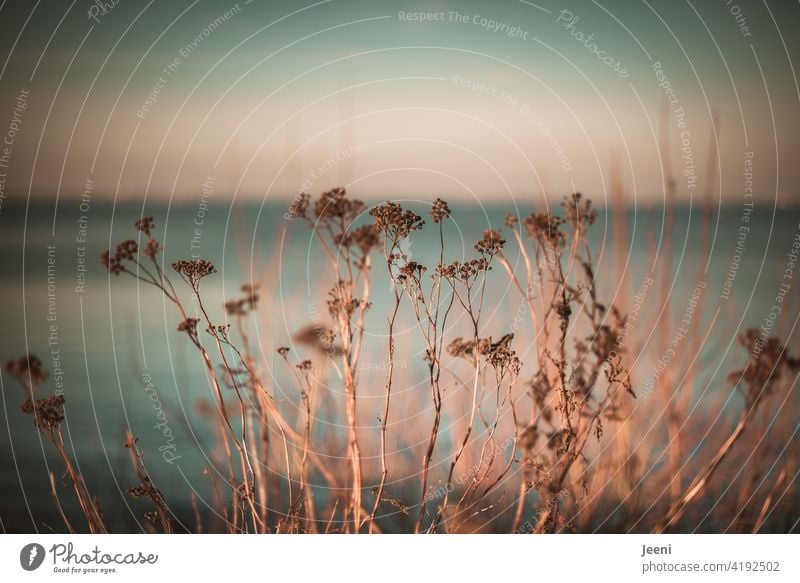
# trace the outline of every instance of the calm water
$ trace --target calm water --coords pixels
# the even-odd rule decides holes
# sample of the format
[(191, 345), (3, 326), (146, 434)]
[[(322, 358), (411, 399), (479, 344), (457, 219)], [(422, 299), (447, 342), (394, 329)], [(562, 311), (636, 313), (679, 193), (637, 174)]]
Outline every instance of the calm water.
[[(185, 338), (176, 331), (178, 316), (156, 291), (127, 277), (109, 278), (97, 261), (110, 242), (135, 237), (132, 222), (142, 214), (142, 205), (127, 204), (114, 207), (95, 202), (82, 210), (76, 200), (63, 201), (54, 221), (52, 206), (4, 207), (0, 213), (0, 304), (3, 312), (0, 357), (5, 360), (28, 351), (39, 356), (51, 371), (58, 364), (60, 372), (47, 386), (51, 391), (58, 379), (67, 398), (67, 438), (92, 490), (104, 493), (103, 506), (111, 524), (126, 525), (132, 520), (119, 492), (132, 483), (125, 449), (121, 447), (125, 429), (131, 426), (164, 493), (187, 491), (187, 481), (202, 494), (205, 487), (199, 475), (211, 437), (194, 409), (196, 400), (210, 398), (208, 383)], [(799, 209), (756, 208), (747, 224), (742, 222), (742, 208), (726, 207), (712, 217), (713, 257), (701, 276), (701, 213), (680, 207), (667, 234), (661, 209), (627, 212), (626, 278), (620, 278), (612, 222), (603, 212), (591, 234), (604, 298), (625, 292), (630, 300), (656, 258), (663, 263), (667, 246), (672, 249), (672, 321), (678, 322), (699, 277), (707, 280), (705, 323), (719, 304), (726, 325), (716, 331), (723, 344), (738, 329), (761, 324), (771, 307), (800, 218)], [(253, 328), (266, 369), (272, 370), (274, 348), (288, 343), (293, 331), (326, 315), (325, 291), (332, 283), (321, 254), (303, 224), (284, 220), (285, 204), (262, 206), (256, 203), (238, 207), (189, 205), (170, 208), (149, 204), (143, 213), (156, 217), (158, 236), (166, 243), (166, 261), (200, 255), (213, 261), (221, 273), (203, 282), (207, 302), (222, 323), (222, 301), (236, 296), (240, 283), (258, 281), (267, 290)], [(0, 517), (6, 530), (31, 530), (31, 512), (38, 529), (46, 522), (62, 529), (51, 507), (46, 478), (49, 463), (56, 473), (60, 467), (31, 424), (31, 419), (17, 410), (24, 393), (9, 377), (2, 377), (3, 428), (0, 432)], [(454, 223), (448, 230), (449, 259), (461, 259), (487, 226), (500, 227), (508, 208), (453, 207)], [(368, 342), (366, 384), (381, 387), (384, 316), (389, 294), (385, 279), (376, 275), (374, 306), (367, 324)], [(492, 311), (486, 333), (503, 334), (520, 302), (497, 272), (490, 294)], [(164, 443), (153, 406), (152, 394), (156, 393), (174, 434), (180, 469), (160, 461), (158, 450)], [(439, 242), (432, 229), (417, 235), (405, 251), (418, 261), (433, 264)], [(742, 224), (750, 227), (728, 301), (720, 299)], [(639, 383), (644, 383), (656, 354), (643, 357), (633, 372)], [(411, 376), (422, 370), (419, 356), (409, 352), (407, 363)], [(270, 383), (279, 396), (284, 375), (278, 366)], [(737, 358), (742, 355), (735, 351), (724, 357), (722, 371)], [(791, 290), (790, 314), (797, 314), (797, 290)], [(714, 353), (701, 355), (701, 363), (720, 362)], [(652, 292), (646, 302), (651, 303), (658, 297)], [(368, 389), (364, 407), (371, 407)], [(707, 346), (720, 346), (712, 337)]]

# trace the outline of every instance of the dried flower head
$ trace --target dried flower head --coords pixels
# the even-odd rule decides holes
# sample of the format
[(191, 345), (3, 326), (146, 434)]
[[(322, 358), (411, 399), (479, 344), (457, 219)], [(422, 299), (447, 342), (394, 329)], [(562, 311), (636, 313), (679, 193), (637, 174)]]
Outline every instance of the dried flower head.
[(140, 485), (134, 487), (130, 487), (126, 490), (133, 498), (148, 497), (155, 500), (159, 500), (163, 505), (163, 497), (159, 490), (154, 485), (149, 477), (145, 476)]
[(409, 210), (404, 210), (398, 203), (388, 202), (376, 206), (369, 211), (369, 215), (373, 217), (377, 228), (384, 233), (389, 241), (395, 244), (408, 237), (411, 232), (422, 229), (424, 222), (420, 216)]
[(143, 217), (139, 219), (135, 222), (135, 228), (140, 231), (144, 232), (148, 237), (152, 237), (152, 232), (154, 228), (154, 218), (151, 216), (147, 217)]
[(197, 338), (197, 326), (200, 319), (196, 318), (188, 317), (178, 325), (177, 330), (182, 332), (186, 332), (190, 337)]
[(230, 325), (210, 325), (205, 331), (217, 339), (228, 344), (229, 340)]
[(333, 239), (334, 243), (338, 246), (350, 247), (354, 246), (359, 248), (363, 256), (367, 256), (375, 249), (379, 247), (382, 243), (379, 230), (376, 225), (372, 224), (359, 227), (345, 233), (334, 235)]
[(286, 358), (290, 350), (288, 347), (282, 346), (284, 347), (280, 347), (276, 350), (281, 357)]
[(480, 258), (462, 262), (456, 261), (449, 264), (439, 264), (436, 271), (437, 275), (453, 282), (457, 281), (470, 286), (480, 274), (491, 270), (491, 266), (486, 258)]
[(252, 310), (256, 309), (258, 302), (260, 298), (259, 292), (260, 286), (257, 284), (247, 283), (242, 285), (240, 289), (245, 295), (244, 300), (248, 307)]
[(132, 240), (126, 240), (119, 243), (116, 248), (116, 257), (122, 260), (133, 260), (138, 252), (138, 245), (136, 241)]
[(562, 203), (562, 208), (564, 209), (565, 221), (577, 229), (592, 225), (597, 218), (597, 212), (592, 206), (591, 200), (583, 198), (582, 193), (575, 193), (566, 197)]
[(362, 305), (361, 300), (351, 295), (349, 286), (347, 282), (340, 279), (331, 289), (328, 293), (329, 298), (326, 303), (330, 314), (335, 321), (343, 315), (348, 318)]
[(415, 261), (410, 261), (399, 268), (400, 274), (398, 278), (401, 283), (407, 279), (410, 279), (418, 282), (427, 269), (425, 266)]
[(260, 297), (258, 292), (259, 286), (255, 284), (243, 284), (240, 289), (244, 293), (244, 297), (227, 301), (224, 305), (226, 312), (229, 316), (245, 316), (247, 313), (256, 309)]
[(58, 428), (64, 419), (64, 409), (65, 399), (64, 395), (50, 395), (32, 402), (30, 398), (26, 399), (19, 409), (24, 413), (29, 414), (34, 414), (34, 423), (38, 428), (45, 429), (52, 431)]
[(496, 230), (489, 229), (484, 231), (482, 238), (478, 242), (475, 246), (475, 250), (479, 252), (482, 256), (492, 257), (498, 254), (502, 249), (506, 242)]
[(193, 259), (191, 260), (179, 260), (172, 263), (172, 268), (182, 276), (192, 288), (196, 290), (201, 279), (209, 275), (216, 273), (216, 269), (210, 261), (203, 259)]
[(561, 227), (564, 223), (563, 219), (549, 213), (535, 213), (524, 219), (524, 225), (528, 234), (531, 238), (549, 246), (557, 248), (562, 246), (566, 240), (566, 236)]
[(48, 377), (47, 371), (43, 368), (41, 360), (34, 355), (27, 354), (14, 359), (9, 360), (3, 363), (2, 368), (3, 372), (13, 377), (25, 385), (29, 379), (34, 386), (42, 384)]
[(294, 218), (307, 218), (307, 211), (309, 206), (310, 196), (305, 193), (299, 193), (293, 200), (290, 206), (289, 211), (290, 216)]
[(101, 255), (101, 264), (106, 270), (106, 271), (112, 275), (118, 275), (126, 270), (120, 259), (116, 255), (112, 256), (109, 250), (105, 250)]
[(108, 251), (104, 251), (101, 255), (101, 263), (108, 272), (113, 275), (118, 275), (127, 270), (122, 261), (129, 261), (134, 260), (138, 250), (138, 244), (133, 240), (126, 240), (117, 244), (115, 251), (113, 255)]
[(293, 337), (298, 344), (304, 345), (314, 349), (319, 352), (328, 354), (332, 356), (337, 356), (341, 354), (342, 350), (340, 346), (334, 344), (335, 339), (335, 335), (333, 331), (325, 327), (314, 325), (309, 325), (297, 332)]
[(227, 315), (232, 316), (243, 316), (247, 313), (245, 308), (244, 301), (241, 299), (237, 300), (231, 300), (225, 303), (224, 305)]
[(165, 248), (156, 240), (150, 237), (147, 242), (144, 249), (143, 254), (152, 260), (155, 260), (157, 254)]
[(441, 222), (445, 219), (450, 217), (450, 209), (446, 201), (438, 197), (434, 202), (430, 212), (433, 222), (437, 224)]
[(466, 340), (461, 337), (456, 337), (447, 345), (447, 350), (450, 355), (456, 358), (460, 357), (465, 358), (471, 357), (473, 355), (473, 351), (475, 344), (474, 340)]
[(323, 192), (314, 204), (314, 212), (321, 226), (325, 226), (329, 225), (334, 221), (342, 223), (347, 226), (359, 216), (364, 211), (365, 207), (363, 201), (347, 198), (346, 193), (346, 189), (342, 187), (338, 187), (326, 192)]

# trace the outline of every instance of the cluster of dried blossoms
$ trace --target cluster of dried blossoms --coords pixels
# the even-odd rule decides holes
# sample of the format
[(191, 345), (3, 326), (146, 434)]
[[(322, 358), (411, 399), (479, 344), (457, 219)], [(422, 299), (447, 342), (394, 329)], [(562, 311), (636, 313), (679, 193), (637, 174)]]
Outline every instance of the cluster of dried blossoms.
[(36, 427), (50, 434), (59, 430), (61, 423), (64, 419), (64, 407), (65, 399), (63, 394), (48, 395), (42, 398), (37, 398), (41, 387), (45, 383), (49, 376), (38, 357), (28, 354), (2, 363), (2, 370), (21, 384), (25, 390), (25, 398), (20, 407), (21, 412), (34, 416), (34, 423)]
[[(88, 530), (93, 533), (103, 533), (108, 532), (96, 498), (91, 495), (81, 475), (77, 470), (69, 454), (64, 440), (61, 426), (65, 418), (65, 398), (63, 394), (53, 394), (38, 398), (43, 385), (48, 380), (48, 374), (43, 368), (40, 359), (33, 355), (27, 354), (3, 363), (2, 370), (19, 382), (25, 392), (25, 398), (20, 407), (21, 412), (33, 416), (35, 427), (53, 446), (64, 465), (64, 482), (71, 485), (86, 521)], [(54, 501), (62, 516), (65, 516), (60, 500), (54, 476), (51, 471), (50, 476), (51, 491)], [(71, 533), (76, 531), (65, 517), (66, 524)]]
[[(387, 202), (376, 206), (369, 211), (369, 215), (373, 218), (375, 228), (382, 232), (386, 239), (390, 253), (388, 254), (391, 259), (406, 260), (401, 255), (395, 256), (395, 252), (400, 243), (414, 232), (422, 229), (425, 221), (418, 215), (410, 210), (404, 209), (398, 203)], [(434, 221), (438, 223), (449, 214), (449, 210), (445, 211), (440, 207), (434, 207), (437, 208)]]
[[(375, 224), (355, 225), (356, 221), (366, 212), (366, 206), (361, 200), (348, 198), (345, 188), (335, 188), (321, 194), (313, 204), (313, 217), (309, 215), (310, 197), (304, 193), (296, 197), (290, 208), (290, 216), (304, 220), (323, 249), (336, 276), (336, 280), (328, 293), (327, 308), (333, 323), (333, 335), (317, 339), (328, 348), (326, 352), (340, 361), (337, 367), (345, 388), (348, 435), (347, 442), (347, 457), (350, 467), (350, 495), (346, 502), (343, 519), (351, 532), (359, 532), (370, 515), (364, 511), (362, 500), (362, 464), (357, 432), (357, 405), (358, 365), (363, 346), (365, 317), (372, 304), (370, 300), (371, 253), (383, 246), (382, 229)], [(338, 350), (333, 351), (333, 341), (338, 337), (339, 343)], [(301, 371), (307, 371), (307, 366), (301, 363)]]
[[(176, 330), (186, 333), (198, 352), (214, 392), (221, 425), (221, 435), (228, 466), (228, 486), (232, 494), (230, 511), (224, 509), (230, 532), (248, 531), (264, 532), (266, 508), (256, 509), (254, 481), (257, 472), (248, 440), (255, 440), (251, 427), (256, 424), (266, 434), (266, 408), (262, 406), (247, 406), (242, 391), (250, 391), (257, 395), (252, 401), (264, 405), (263, 387), (255, 380), (252, 367), (254, 360), (248, 353), (244, 354), (232, 345), (229, 335), (231, 325), (215, 323), (211, 318), (200, 293), (200, 284), (203, 279), (217, 272), (213, 264), (206, 259), (177, 260), (170, 265), (189, 288), (196, 303), (197, 315), (192, 316), (166, 272), (158, 255), (164, 248), (154, 237), (155, 224), (152, 217), (144, 217), (136, 221), (134, 227), (148, 238), (140, 257), (138, 244), (132, 240), (119, 243), (113, 256), (108, 252), (102, 253), (101, 262), (111, 275), (128, 274), (159, 289), (175, 306), (181, 318)], [(258, 300), (257, 286), (243, 286), (244, 297), (226, 306), (229, 315), (238, 318), (256, 307)], [(201, 320), (214, 342), (217, 356), (221, 362), (222, 373), (218, 372), (209, 350), (204, 345), (198, 330)], [(230, 410), (223, 391), (224, 386), (231, 388), (237, 397), (238, 420)], [(168, 518), (156, 503), (162, 526), (166, 532), (171, 528)], [(230, 362), (230, 355), (222, 347), (232, 348), (238, 363)]]
[(515, 351), (509, 348), (514, 337), (514, 333), (508, 333), (495, 343), (491, 337), (483, 338), (465, 339), (461, 337), (454, 338), (447, 346), (448, 353), (455, 358), (461, 358), (470, 363), (481, 357), (485, 358), (487, 363), (492, 366), (501, 377), (505, 377), (506, 373), (519, 374), (522, 364)]
[(48, 372), (44, 369), (40, 359), (33, 355), (23, 355), (23, 356), (4, 362), (2, 368), (3, 372), (16, 379), (28, 388), (28, 395), (30, 397), (34, 387), (38, 387), (48, 379)]
[(191, 260), (179, 260), (172, 263), (172, 267), (184, 280), (193, 290), (197, 291), (200, 281), (204, 278), (217, 272), (215, 267), (210, 261), (203, 259), (193, 259)]
[[(406, 241), (426, 225), (421, 216), (390, 201), (370, 209), (338, 187), (313, 200), (305, 193), (295, 198), (289, 213), (309, 226), (330, 261), (333, 282), (326, 301), (332, 325), (311, 324), (293, 336), (301, 347), (314, 349), (314, 358), (291, 358), (287, 346), (276, 349), (296, 379), (300, 395), (297, 418), (289, 423), (261, 382), (259, 360), (251, 350), (247, 320), (258, 311), (261, 292), (256, 285), (241, 286), (242, 295), (225, 303), (226, 323), (213, 321), (200, 295), (201, 281), (217, 272), (212, 263), (204, 259), (177, 260), (170, 265), (191, 291), (195, 309), (188, 310), (163, 268), (153, 219), (145, 216), (135, 223), (141, 240), (125, 240), (100, 259), (111, 275), (126, 273), (161, 290), (179, 311), (178, 331), (185, 333), (197, 349), (217, 400), (198, 405), (204, 416), (218, 425), (221, 468), (204, 470), (215, 494), (215, 512), (226, 521), (228, 532), (318, 532), (322, 524), (339, 523), (343, 532), (374, 532), (390, 521), (379, 509), (394, 511), (416, 532), (457, 532), (471, 529), (471, 519), (492, 508), (495, 489), (519, 477), (511, 531), (557, 532), (571, 529), (571, 518), (587, 500), (593, 450), (588, 445), (603, 438), (605, 421), (623, 421), (634, 393), (624, 351), (626, 318), (617, 308), (599, 302), (593, 258), (586, 234), (598, 216), (590, 201), (577, 193), (564, 198), (561, 215), (535, 212), (526, 218), (506, 217), (504, 229), (487, 229), (473, 247), (473, 255), (460, 261), (446, 261), (445, 230), (452, 213), (447, 203), (437, 198), (428, 212), (441, 240), (438, 261), (431, 265), (412, 260), (404, 250)], [(395, 490), (402, 478), (388, 475), (387, 444), (394, 383), (394, 327), (401, 308), (408, 311), (424, 349), (432, 420), (420, 465), (418, 502)], [(365, 483), (357, 429), (361, 427), (357, 397), (366, 312), (370, 309), (371, 255), (382, 251), (394, 303), (389, 310), (385, 399), (380, 421), (380, 483)], [(740, 339), (751, 355), (747, 366), (729, 376), (746, 398), (741, 420), (721, 449), (668, 509), (660, 530), (671, 528), (700, 494), (784, 372), (800, 367), (777, 340), (750, 331)], [(35, 426), (52, 441), (62, 457), (91, 531), (104, 532), (103, 518), (65, 450), (61, 433), (65, 401), (61, 394), (38, 398), (38, 390), (48, 377), (38, 358), (28, 356), (4, 363), (3, 372), (18, 378), (27, 391), (21, 410), (34, 416)], [(347, 476), (341, 476), (312, 448), (317, 389), (334, 371), (345, 391), (347, 424)], [(501, 266), (529, 309), (532, 346), (525, 356), (527, 372), (512, 345), (521, 343), (517, 325), (494, 341), (483, 313), (492, 269)], [(166, 500), (147, 471), (134, 437), (126, 441), (139, 482), (127, 490), (132, 497), (149, 499), (155, 508), (144, 515), (155, 527), (171, 533), (172, 524)], [(447, 389), (469, 396), (472, 403), (463, 424), (451, 428), (449, 451), (440, 446)], [(338, 493), (321, 510), (309, 477), (319, 475)], [(446, 475), (440, 498), (429, 496), (435, 459), (442, 456)], [(471, 329), (449, 339), (448, 317), (461, 307)], [(470, 460), (468, 479), (456, 481), (466, 458)], [(523, 262), (512, 265), (510, 247), (515, 245)], [(533, 505), (535, 520), (520, 524)], [(221, 491), (214, 476), (227, 474)], [(286, 476), (284, 489), (276, 475)]]

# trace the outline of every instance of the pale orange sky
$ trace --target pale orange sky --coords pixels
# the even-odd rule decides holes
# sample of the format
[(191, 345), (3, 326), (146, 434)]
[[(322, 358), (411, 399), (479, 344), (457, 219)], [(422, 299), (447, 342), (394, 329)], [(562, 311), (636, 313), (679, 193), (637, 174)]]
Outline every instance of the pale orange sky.
[[(575, 188), (601, 201), (610, 195), (611, 158), (617, 157), (627, 199), (651, 203), (661, 201), (663, 177), (659, 147), (659, 111), (665, 94), (652, 64), (659, 61), (686, 115), (684, 128), (670, 115), (671, 157), (681, 199), (692, 196), (691, 172), (698, 176), (694, 195), (710, 184), (725, 202), (739, 200), (746, 184), (742, 172), (746, 152), (754, 152), (753, 189), (763, 201), (791, 202), (798, 187), (798, 96), (788, 59), (797, 53), (793, 34), (778, 35), (769, 12), (751, 7), (752, 36), (746, 37), (721, 6), (697, 8), (703, 18), (675, 6), (654, 8), (608, 3), (610, 15), (588, 2), (576, 2), (568, 8), (580, 19), (568, 28), (560, 4), (507, 2), (488, 8), (477, 2), (408, 5), (442, 12), (444, 21), (408, 22), (391, 3), (330, 2), (311, 7), (189, 3), (140, 12), (141, 8), (121, 3), (96, 23), (84, 11), (70, 13), (57, 31), (58, 12), (32, 22), (16, 43), (3, 71), (2, 110), (8, 120), (20, 89), (31, 91), (5, 183), (5, 193), (76, 196), (91, 177), (95, 196), (193, 198), (211, 176), (218, 197), (287, 197), (302, 189), (316, 192), (343, 184), (363, 198), (448, 196), (489, 201), (543, 194), (556, 198)], [(718, 173), (707, 176), (712, 108), (719, 110)], [(590, 51), (576, 34), (592, 34), (597, 49), (623, 63), (628, 75), (622, 78)], [(4, 26), (17, 26), (27, 13), (5, 6)], [(519, 30), (514, 38), (492, 30), (487, 20)], [(681, 133), (690, 147), (691, 160), (681, 159)], [(454, 10), (467, 21), (452, 21)]]

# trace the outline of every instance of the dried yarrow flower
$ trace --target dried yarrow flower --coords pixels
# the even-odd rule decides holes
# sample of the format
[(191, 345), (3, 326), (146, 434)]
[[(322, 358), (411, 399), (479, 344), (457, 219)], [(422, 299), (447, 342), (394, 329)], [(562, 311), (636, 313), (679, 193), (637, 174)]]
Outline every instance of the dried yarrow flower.
[(49, 395), (32, 403), (28, 398), (20, 407), (21, 411), (27, 414), (34, 414), (34, 424), (39, 428), (47, 429), (51, 431), (58, 428), (60, 424), (64, 419), (64, 409), (65, 399), (64, 395)]
[(410, 279), (418, 281), (427, 269), (424, 265), (422, 265), (415, 261), (410, 261), (399, 268), (400, 274), (398, 279), (402, 282), (406, 279)]
[(299, 193), (293, 200), (289, 209), (289, 215), (293, 218), (307, 218), (307, 211), (309, 206), (310, 196), (305, 193)]
[(259, 286), (255, 284), (243, 284), (240, 289), (245, 294), (244, 297), (226, 302), (224, 305), (226, 312), (229, 316), (245, 316), (250, 311), (256, 309), (258, 301), (260, 297), (258, 292)]
[(438, 224), (445, 219), (450, 217), (450, 209), (446, 201), (438, 197), (434, 202), (430, 212), (433, 222)]
[(7, 374), (24, 383), (30, 380), (33, 385), (38, 385), (44, 382), (48, 377), (48, 373), (43, 367), (41, 360), (34, 355), (28, 354), (4, 362), (1, 369)]
[(499, 232), (491, 229), (484, 230), (484, 232), (482, 237), (475, 246), (475, 250), (479, 252), (482, 255), (492, 257), (498, 254), (502, 249), (506, 242), (501, 236)]
[(567, 196), (562, 203), (566, 222), (576, 228), (587, 227), (593, 224), (597, 218), (597, 212), (592, 206), (591, 200), (583, 198), (581, 193), (574, 193), (570, 196)]
[(196, 337), (197, 333), (197, 326), (200, 319), (197, 318), (188, 317), (178, 325), (177, 330), (183, 332), (187, 332), (191, 337)]
[(112, 275), (118, 275), (126, 270), (124, 266), (116, 255), (112, 256), (109, 251), (104, 251), (101, 255), (101, 264), (106, 270), (106, 271)]
[(323, 192), (314, 204), (314, 212), (320, 225), (325, 226), (336, 220), (342, 221), (347, 226), (362, 213), (365, 208), (363, 201), (347, 198), (346, 193), (346, 189), (342, 187), (338, 187), (326, 192)]
[(196, 289), (201, 279), (209, 275), (216, 273), (216, 269), (210, 261), (203, 259), (194, 259), (192, 260), (179, 260), (172, 263), (172, 268), (182, 276), (192, 288)]
[(152, 232), (154, 228), (154, 218), (151, 216), (147, 217), (143, 217), (139, 219), (135, 222), (135, 228), (140, 231), (144, 232), (148, 237), (152, 237)]
[(116, 257), (121, 260), (130, 260), (134, 259), (138, 250), (138, 245), (136, 241), (132, 240), (126, 240), (119, 243), (116, 248)]
[(229, 342), (229, 337), (230, 325), (212, 325), (207, 328), (206, 332), (218, 339), (225, 342)]
[(238, 300), (231, 300), (225, 303), (224, 305), (226, 312), (229, 316), (243, 316), (247, 314), (244, 307), (244, 301), (240, 299)]
[(564, 223), (563, 219), (549, 213), (534, 213), (524, 220), (524, 225), (528, 234), (531, 238), (556, 248), (562, 246), (565, 241), (566, 236), (561, 227)]
[(117, 275), (127, 270), (122, 262), (126, 260), (130, 261), (134, 260), (138, 249), (138, 244), (133, 239), (120, 242), (117, 246), (113, 255), (108, 251), (101, 253), (101, 263), (110, 274)]
[(438, 276), (443, 277), (451, 281), (458, 281), (470, 286), (478, 275), (492, 269), (487, 259), (481, 258), (479, 259), (473, 259), (462, 263), (458, 261), (448, 264), (440, 264), (437, 268), (436, 272)]
[(420, 216), (409, 210), (404, 210), (398, 203), (388, 202), (376, 206), (369, 211), (370, 216), (374, 218), (376, 227), (385, 233), (388, 240), (396, 244), (400, 241), (408, 236), (413, 231), (422, 229), (424, 222)]
[(247, 283), (242, 285), (240, 289), (245, 295), (244, 301), (251, 310), (255, 309), (260, 298), (259, 292), (260, 286), (256, 284)]
[(295, 341), (299, 344), (310, 347), (320, 352), (334, 356), (341, 354), (342, 350), (340, 346), (334, 345), (335, 337), (335, 333), (330, 329), (315, 325), (308, 325), (297, 332), (293, 337)]
[(349, 247), (354, 246), (358, 247), (364, 256), (368, 255), (382, 244), (380, 232), (376, 225), (364, 225), (346, 233), (334, 235), (333, 240), (337, 246)]
[(133, 498), (145, 497), (149, 497), (158, 505), (162, 507), (165, 505), (164, 499), (162, 494), (154, 485), (149, 477), (145, 476), (140, 485), (134, 487), (130, 487), (126, 490)]
[(165, 248), (156, 240), (151, 237), (147, 242), (144, 249), (143, 254), (152, 260), (155, 260), (157, 254)]

